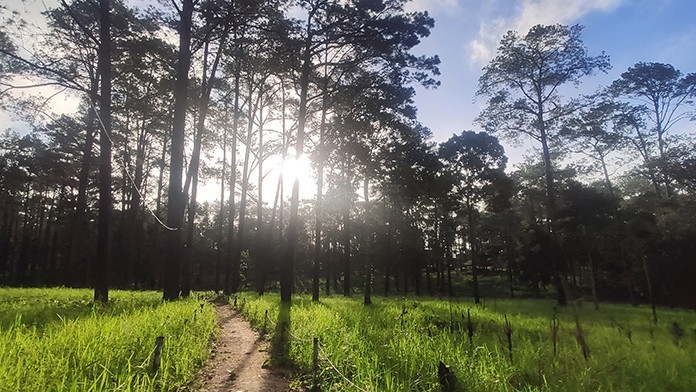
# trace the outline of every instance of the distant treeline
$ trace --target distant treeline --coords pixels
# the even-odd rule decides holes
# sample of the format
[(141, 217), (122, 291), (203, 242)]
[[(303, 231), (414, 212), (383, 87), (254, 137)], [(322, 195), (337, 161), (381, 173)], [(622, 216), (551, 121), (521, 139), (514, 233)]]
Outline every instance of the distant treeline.
[[(661, 63), (638, 63), (593, 96), (561, 97), (558, 88), (610, 67), (607, 55), (591, 56), (581, 41), (582, 26), (534, 26), (525, 36), (511, 31), (502, 38), (496, 57), (483, 69), (478, 94), (487, 104), (477, 120), (483, 132), (464, 131), (439, 144), (430, 140), (430, 131), (417, 120), (413, 99), (416, 85), (437, 87), (438, 56), (415, 56), (410, 52), (430, 31), (434, 22), (425, 12), (406, 13), (402, 0), (329, 2), (309, 0), (290, 10), (286, 1), (184, 1), (147, 12), (118, 1), (103, 1), (99, 9), (91, 1), (73, 0), (44, 13), (47, 25), (19, 50), (32, 26), (21, 23), (21, 13), (3, 15), (7, 22), (0, 32), (1, 104), (31, 124), (31, 131), (7, 130), (0, 138), (0, 286), (97, 286), (102, 300), (109, 287), (164, 289), (166, 300), (189, 294), (191, 289), (282, 291), (284, 302), (296, 291), (365, 295), (404, 293), (483, 296), (555, 296), (560, 304), (578, 298), (696, 307), (696, 153), (693, 133), (675, 131), (693, 126), (696, 77)], [(45, 97), (12, 95), (20, 81), (71, 92), (82, 101), (76, 113), (48, 117)], [(511, 170), (499, 138), (538, 142), (539, 152)], [(311, 160), (311, 174), (277, 170), (279, 164)], [(218, 186), (215, 197), (200, 195), (202, 184)], [(304, 189), (316, 189), (316, 198), (301, 200)]]

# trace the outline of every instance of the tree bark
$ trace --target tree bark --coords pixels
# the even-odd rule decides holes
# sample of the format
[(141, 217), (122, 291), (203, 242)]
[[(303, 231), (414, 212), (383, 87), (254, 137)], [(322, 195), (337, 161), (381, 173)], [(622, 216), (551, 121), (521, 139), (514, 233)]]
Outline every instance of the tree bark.
[(605, 163), (605, 158), (604, 156), (600, 154), (600, 160), (602, 167), (603, 174), (605, 179), (606, 186), (609, 193), (612, 198), (615, 196), (612, 183), (609, 174), (606, 162)]
[(98, 60), (98, 72), (101, 78), (99, 109), (101, 126), (100, 133), (99, 183), (98, 224), (97, 253), (93, 263), (94, 301), (104, 303), (108, 302), (110, 243), (111, 213), (112, 206), (111, 185), (111, 144), (110, 140), (111, 124), (111, 64), (110, 60), (111, 48), (110, 25), (110, 0), (100, 0), (100, 40)]
[[(296, 245), (300, 224), (298, 216), (299, 200), (299, 178), (296, 178), (293, 184), (291, 197), (290, 216), (284, 260), (282, 264), (281, 279), (281, 302), (290, 304), (292, 295), (294, 282), (294, 262)], [(299, 161), (303, 153), (307, 110), (308, 92), (312, 58), (312, 44), (313, 38), (312, 31), (312, 21), (315, 10), (310, 10), (307, 21), (305, 45), (303, 52), (303, 58), (301, 75), (300, 80), (300, 98), (298, 114), (298, 122), (295, 152), (295, 159)]]
[(319, 281), (322, 252), (321, 245), (322, 241), (321, 233), (322, 229), (323, 195), (324, 171), (324, 152), (326, 118), (328, 107), (328, 97), (326, 94), (326, 85), (322, 102), (322, 107), (319, 131), (319, 140), (317, 148), (317, 186), (316, 203), (315, 238), (312, 293), (313, 293), (313, 301), (319, 301), (320, 282)]
[[(235, 250), (234, 220), (235, 216), (235, 197), (236, 177), (237, 155), (237, 129), (239, 121), (239, 104), (240, 82), (240, 61), (238, 57), (235, 62), (234, 89), (235, 96), (234, 101), (234, 112), (232, 130), (231, 152), (230, 175), (230, 187), (228, 237), (228, 255), (226, 265), (224, 293), (229, 296), (236, 288), (235, 284), (239, 279), (239, 270), (234, 266), (232, 261)], [(235, 32), (235, 42), (237, 42), (236, 31)]]
[(222, 249), (223, 240), (224, 218), (225, 183), (227, 152), (227, 133), (225, 129), (223, 137), (223, 144), (222, 171), (220, 179), (220, 200), (218, 218), (218, 233), (216, 253), (217, 258), (216, 262), (214, 288), (216, 291), (221, 289), (220, 284), (220, 275), (222, 271), (222, 262), (223, 258)]
[(266, 269), (266, 256), (265, 247), (268, 245), (263, 243), (265, 236), (263, 220), (263, 184), (264, 180), (263, 165), (265, 157), (263, 133), (264, 120), (263, 117), (263, 103), (259, 108), (259, 127), (258, 132), (259, 136), (258, 143), (258, 167), (257, 188), (258, 186), (257, 201), (256, 248), (255, 254), (256, 268), (256, 281), (257, 290), (261, 296), (265, 292)]
[(166, 301), (176, 299), (179, 295), (182, 258), (182, 232), (183, 210), (185, 201), (182, 189), (185, 123), (188, 104), (188, 90), (189, 80), (188, 73), (190, 68), (191, 58), (190, 45), (193, 8), (193, 0), (183, 0), (182, 10), (180, 14), (179, 35), (179, 50), (174, 95), (175, 105), (173, 118), (168, 195), (167, 224), (172, 230), (167, 231), (167, 241), (166, 260), (168, 264), (165, 268), (163, 297)]
[(231, 292), (236, 292), (241, 281), (239, 272), (241, 268), (241, 255), (246, 227), (246, 215), (247, 197), (249, 186), (250, 168), (249, 170), (252, 136), (254, 122), (253, 117), (255, 112), (259, 105), (260, 98), (263, 92), (260, 88), (255, 105), (251, 104), (253, 96), (253, 87), (250, 85), (248, 100), (247, 123), (247, 129), (245, 143), (245, 151), (243, 165), (238, 224), (237, 237), (232, 260), (232, 267), (235, 273), (232, 277), (232, 284), (230, 288)]
[[(539, 93), (538, 113), (538, 117), (540, 136), (540, 140), (542, 145), (543, 159), (545, 167), (545, 181), (547, 194), (548, 212), (548, 218), (551, 226), (555, 224), (556, 208), (556, 196), (551, 158), (545, 121), (543, 117), (543, 106), (541, 99), (541, 93)], [(552, 252), (552, 266), (556, 291), (557, 304), (564, 307), (567, 303), (567, 297), (562, 280), (563, 279), (560, 268), (559, 253), (554, 242)]]
[(187, 225), (185, 258), (182, 261), (182, 279), (181, 296), (186, 297), (190, 296), (191, 286), (191, 265), (193, 254), (194, 244), (195, 218), (197, 206), (197, 192), (201, 151), (205, 130), (205, 124), (207, 117), (212, 89), (212, 85), (222, 53), (222, 47), (225, 42), (226, 35), (222, 36), (220, 43), (221, 48), (217, 52), (208, 77), (207, 74), (208, 42), (205, 43), (204, 56), (204, 63), (202, 73), (202, 84), (201, 93), (198, 110), (199, 114), (191, 159), (183, 193), (184, 197), (188, 192), (190, 186), (191, 192), (189, 203)]

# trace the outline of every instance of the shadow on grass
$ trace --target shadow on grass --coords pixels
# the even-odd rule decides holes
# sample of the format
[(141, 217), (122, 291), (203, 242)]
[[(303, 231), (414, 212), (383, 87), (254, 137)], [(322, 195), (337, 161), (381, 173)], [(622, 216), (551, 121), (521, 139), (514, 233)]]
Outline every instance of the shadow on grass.
[(5, 330), (14, 325), (35, 328), (40, 331), (45, 329), (55, 324), (88, 317), (94, 314), (112, 316), (136, 311), (145, 308), (157, 307), (162, 302), (159, 298), (147, 293), (134, 293), (114, 290), (114, 294), (107, 304), (94, 303), (92, 299), (92, 291), (84, 289), (66, 289), (62, 288), (40, 289), (32, 289), (2, 288), (0, 292), (0, 331)]
[(289, 334), (291, 323), (291, 304), (287, 303), (281, 302), (279, 309), (278, 317), (276, 323), (275, 332), (272, 339), (271, 346), (272, 360), (279, 365), (288, 365), (292, 364), (289, 354), (290, 350), (290, 332)]

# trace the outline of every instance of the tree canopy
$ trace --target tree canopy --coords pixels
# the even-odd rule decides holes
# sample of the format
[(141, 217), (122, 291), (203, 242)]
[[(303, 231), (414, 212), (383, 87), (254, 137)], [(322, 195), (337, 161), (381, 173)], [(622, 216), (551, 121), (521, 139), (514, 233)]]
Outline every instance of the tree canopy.
[[(305, 1), (255, 1), (181, 0), (149, 8), (126, 1), (63, 1), (43, 14), (46, 26), (29, 42), (19, 29), (19, 13), (0, 32), (0, 104), (28, 124), (0, 134), (0, 284), (93, 286), (96, 300), (107, 301), (110, 287), (162, 289), (167, 301), (191, 294), (191, 290), (256, 291), (280, 290), (286, 303), (296, 291), (311, 291), (316, 302), (324, 293), (361, 294), (367, 306), (375, 293), (472, 295), (477, 302), (492, 295), (555, 296), (559, 304), (580, 297), (695, 306), (692, 286), (684, 284), (680, 276), (693, 272), (694, 211), (694, 138), (682, 129), (693, 122), (694, 74), (679, 71), (669, 64), (638, 62), (612, 84), (587, 97), (574, 89), (610, 67), (608, 54), (593, 55), (582, 41), (582, 26), (538, 25), (525, 32), (510, 31), (502, 37), (495, 56), (482, 70), (476, 95), (486, 103), (476, 122), (482, 129), (462, 131), (439, 141), (419, 118), (415, 99), (418, 88), (438, 88), (439, 56), (422, 53), (421, 43), (435, 27), (435, 19), (425, 11), (412, 12), (405, 0)], [(54, 116), (45, 95), (16, 95), (30, 89), (16, 80), (78, 102), (75, 112)], [(526, 140), (535, 143), (535, 151), (511, 166), (502, 142)]]

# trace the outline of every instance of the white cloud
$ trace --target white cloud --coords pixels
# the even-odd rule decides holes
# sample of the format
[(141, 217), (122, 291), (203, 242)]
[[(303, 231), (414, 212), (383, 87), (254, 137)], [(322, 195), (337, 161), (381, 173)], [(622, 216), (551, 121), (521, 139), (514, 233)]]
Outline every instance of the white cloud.
[(475, 39), (470, 42), (468, 46), (469, 54), (471, 62), (478, 64), (484, 64), (493, 57), (493, 48), (489, 45), (482, 39)]
[[(490, 11), (491, 15), (481, 15), (481, 23), (478, 36), (469, 42), (467, 50), (469, 59), (472, 64), (481, 66), (486, 64), (494, 55), (497, 46), (504, 33), (510, 30), (515, 30), (523, 34), (536, 24), (573, 24), (582, 17), (592, 12), (609, 12), (619, 6), (622, 0), (516, 0), (514, 7), (510, 7), (509, 1), (496, 2)], [(510, 11), (510, 8), (514, 8), (512, 16), (502, 18), (495, 15)]]
[(405, 9), (410, 12), (415, 11), (427, 11), (431, 14), (436, 14), (440, 12), (450, 10), (458, 7), (458, 0), (412, 0), (406, 4)]
[(471, 64), (477, 66), (485, 65), (494, 56), (497, 45), (503, 33), (510, 29), (509, 25), (510, 21), (505, 18), (499, 17), (480, 24), (479, 30), (477, 38), (469, 42), (467, 47), (469, 59)]

